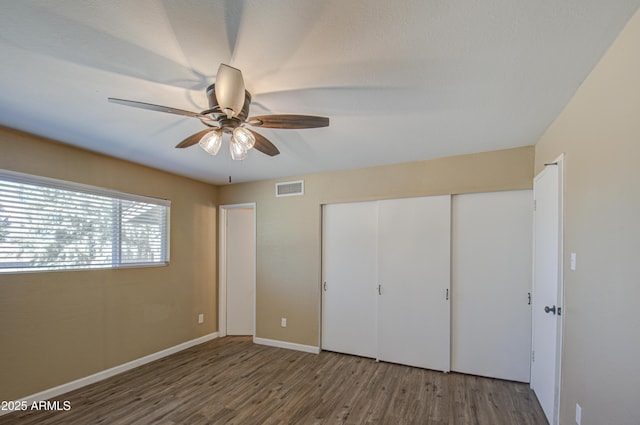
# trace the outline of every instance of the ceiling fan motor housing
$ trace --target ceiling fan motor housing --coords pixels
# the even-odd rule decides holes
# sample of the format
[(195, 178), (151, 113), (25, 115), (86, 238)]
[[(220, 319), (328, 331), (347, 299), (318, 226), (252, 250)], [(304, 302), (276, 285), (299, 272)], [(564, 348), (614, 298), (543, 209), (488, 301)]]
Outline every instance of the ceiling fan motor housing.
[[(215, 93), (215, 83), (207, 87), (206, 94), (208, 101), (210, 109), (220, 109)], [(245, 89), (245, 100), (241, 112), (236, 116), (244, 122), (247, 118), (249, 113), (249, 109), (251, 101), (251, 94)]]

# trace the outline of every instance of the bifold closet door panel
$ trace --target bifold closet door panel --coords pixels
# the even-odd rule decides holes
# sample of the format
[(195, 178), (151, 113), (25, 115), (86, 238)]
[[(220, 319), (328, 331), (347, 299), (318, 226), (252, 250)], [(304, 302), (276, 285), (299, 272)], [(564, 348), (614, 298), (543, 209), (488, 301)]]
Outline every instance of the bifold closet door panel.
[(376, 341), (376, 324), (377, 268), (376, 264), (377, 250), (377, 206), (375, 202), (362, 202), (326, 205), (323, 210), (323, 249), (324, 265), (322, 331), (322, 349), (373, 358), (377, 356)]
[(450, 265), (451, 201), (449, 195), (419, 198), (397, 199), (379, 202), (378, 273), (380, 292), (378, 299), (378, 359), (386, 361), (437, 370), (446, 371), (450, 370), (450, 312), (448, 296), (450, 285)]
[(453, 197), (452, 282), (452, 370), (460, 372), (529, 383), (530, 373), (531, 314), (528, 295), (531, 291), (532, 269), (532, 250), (533, 196), (531, 190), (511, 191), (457, 195)]

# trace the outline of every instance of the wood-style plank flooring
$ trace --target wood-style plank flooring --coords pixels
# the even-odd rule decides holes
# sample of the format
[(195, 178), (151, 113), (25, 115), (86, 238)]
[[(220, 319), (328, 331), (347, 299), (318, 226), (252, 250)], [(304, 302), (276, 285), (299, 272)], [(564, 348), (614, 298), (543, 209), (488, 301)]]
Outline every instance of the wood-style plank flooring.
[(527, 425), (547, 424), (544, 414), (528, 385), (455, 373), (443, 373), (381, 362), (337, 353), (323, 352), (318, 355), (253, 344), (249, 337), (227, 337), (210, 341), (105, 380), (59, 396), (56, 400), (70, 400), (71, 410), (48, 412), (44, 411), (16, 412), (0, 417), (0, 424), (41, 425), (134, 424), (138, 425), (235, 424), (430, 424)]

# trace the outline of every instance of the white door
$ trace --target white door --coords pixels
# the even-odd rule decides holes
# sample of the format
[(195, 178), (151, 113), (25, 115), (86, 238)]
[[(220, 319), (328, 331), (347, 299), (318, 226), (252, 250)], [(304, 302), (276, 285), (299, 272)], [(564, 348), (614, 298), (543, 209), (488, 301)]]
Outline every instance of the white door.
[(449, 195), (421, 198), (399, 199), (379, 202), (379, 252), (378, 259), (380, 294), (378, 298), (378, 359), (386, 361), (448, 372), (450, 365), (450, 311), (449, 307), (450, 267), (451, 202)]
[(535, 201), (534, 222), (533, 315), (532, 364), (531, 385), (541, 405), (550, 424), (556, 424), (557, 412), (557, 397), (559, 389), (559, 351), (558, 335), (560, 323), (558, 311), (560, 307), (561, 271), (561, 161), (556, 165), (548, 165), (534, 180), (534, 197)]
[(376, 278), (377, 236), (377, 205), (374, 201), (360, 203), (334, 204), (324, 206), (323, 213), (323, 240), (324, 262), (322, 332), (322, 349), (374, 358), (376, 357), (376, 306), (377, 282)]
[(226, 287), (227, 302), (226, 313), (227, 335), (253, 335), (254, 317), (253, 318), (254, 301), (254, 208), (228, 208), (227, 212), (226, 235), (226, 274), (227, 278)]
[(455, 195), (452, 201), (452, 348), (451, 369), (458, 372), (529, 383), (530, 377), (531, 321), (530, 295), (531, 291), (533, 195), (530, 190)]

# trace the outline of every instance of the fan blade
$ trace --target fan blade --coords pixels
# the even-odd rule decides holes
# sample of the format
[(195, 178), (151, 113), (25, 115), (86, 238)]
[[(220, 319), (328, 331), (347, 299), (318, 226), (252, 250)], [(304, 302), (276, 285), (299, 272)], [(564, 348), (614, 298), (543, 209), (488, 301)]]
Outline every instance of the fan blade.
[(169, 113), (186, 116), (199, 118), (201, 115), (197, 113), (180, 109), (164, 106), (129, 100), (114, 98), (108, 98), (108, 102), (114, 103), (145, 109)]
[(199, 142), (205, 134), (215, 130), (215, 129), (208, 128), (192, 135), (185, 139), (177, 145), (174, 147), (179, 148), (186, 148), (191, 146)]
[(280, 153), (276, 146), (263, 136), (260, 134), (250, 129), (246, 129), (253, 134), (256, 140), (254, 148), (263, 153), (270, 156), (275, 156)]
[(299, 129), (325, 127), (329, 126), (329, 118), (316, 116), (283, 114), (281, 115), (268, 115), (252, 117), (247, 120), (248, 123), (255, 126), (267, 128), (294, 129)]

